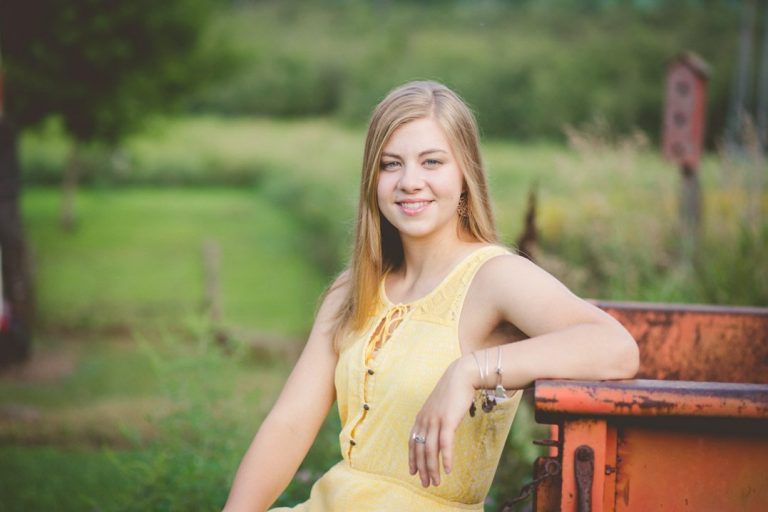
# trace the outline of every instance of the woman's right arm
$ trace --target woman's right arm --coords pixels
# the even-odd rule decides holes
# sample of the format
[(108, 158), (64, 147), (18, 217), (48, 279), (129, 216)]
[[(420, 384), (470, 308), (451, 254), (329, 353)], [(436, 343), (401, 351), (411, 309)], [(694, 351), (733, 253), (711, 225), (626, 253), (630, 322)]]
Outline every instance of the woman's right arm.
[(307, 343), (276, 402), (258, 430), (239, 467), (225, 507), (224, 512), (262, 512), (275, 501), (290, 482), (313, 442), (335, 399), (334, 375), (337, 358), (332, 345), (332, 328), (335, 316), (345, 295), (346, 279), (342, 276), (337, 281), (326, 296), (319, 310)]

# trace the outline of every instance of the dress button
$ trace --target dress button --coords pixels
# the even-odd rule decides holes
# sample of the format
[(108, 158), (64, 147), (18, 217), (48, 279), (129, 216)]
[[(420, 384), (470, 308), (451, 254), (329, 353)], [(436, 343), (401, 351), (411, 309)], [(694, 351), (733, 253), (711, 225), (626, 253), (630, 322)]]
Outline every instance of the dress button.
[(366, 411), (370, 409), (370, 408), (369, 404), (365, 403), (363, 406), (363, 407)]
[(357, 443), (353, 440), (350, 440), (350, 444), (351, 446), (355, 446), (356, 444)]
[(375, 373), (373, 369), (368, 369), (368, 373), (369, 375), (373, 375)]

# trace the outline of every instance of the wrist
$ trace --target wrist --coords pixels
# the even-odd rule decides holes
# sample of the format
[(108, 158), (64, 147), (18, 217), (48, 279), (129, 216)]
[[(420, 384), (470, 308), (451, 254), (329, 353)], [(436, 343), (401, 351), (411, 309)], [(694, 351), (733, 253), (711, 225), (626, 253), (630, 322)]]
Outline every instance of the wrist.
[(471, 353), (462, 356), (459, 360), (459, 367), (467, 382), (471, 384), (472, 388), (476, 390), (484, 388), (484, 384), (482, 381), (479, 368), (473, 355)]

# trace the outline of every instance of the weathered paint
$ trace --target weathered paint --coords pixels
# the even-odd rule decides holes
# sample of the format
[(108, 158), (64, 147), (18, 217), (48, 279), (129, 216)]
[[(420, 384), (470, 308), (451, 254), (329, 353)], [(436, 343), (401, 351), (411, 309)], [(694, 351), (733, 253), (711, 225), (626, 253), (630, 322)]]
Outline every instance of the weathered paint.
[(616, 485), (617, 449), (617, 428), (609, 423), (607, 423), (606, 430), (606, 446), (605, 467), (602, 469), (605, 475), (605, 480), (602, 498), (603, 502), (603, 508), (606, 512), (614, 510)]
[(564, 414), (584, 416), (632, 416), (637, 417), (656, 416), (728, 418), (768, 420), (768, 384), (749, 384), (640, 380), (616, 381), (541, 380), (536, 382), (535, 395), (536, 419), (547, 423), (547, 416), (553, 414)]
[(603, 381), (537, 381), (535, 392), (536, 419), (552, 425), (552, 439), (558, 439), (562, 448), (550, 447), (550, 456), (557, 456), (562, 463), (561, 488), (553, 478), (537, 490), (534, 510), (538, 512), (571, 512), (577, 509), (573, 458), (576, 447), (586, 443), (596, 452), (592, 510), (619, 511), (768, 511), (768, 322), (768, 309), (604, 302), (597, 304), (623, 323), (638, 341), (641, 353), (640, 378), (669, 380)]
[(635, 338), (640, 350), (640, 368), (637, 377), (647, 379), (756, 383), (768, 384), (768, 308), (664, 304), (649, 304), (626, 302), (598, 302), (596, 305), (620, 321)]
[[(577, 500), (576, 481), (574, 469), (575, 463), (575, 454), (578, 447), (582, 445), (590, 446), (594, 451), (594, 468), (604, 468), (605, 464), (606, 444), (606, 422), (602, 420), (584, 419), (571, 421), (565, 422), (563, 427), (564, 439), (562, 454), (562, 480), (561, 511), (566, 512), (575, 512), (577, 508)], [(603, 508), (603, 492), (605, 477), (604, 471), (595, 470), (592, 486), (592, 512), (601, 512)]]
[[(560, 510), (561, 498), (561, 473), (541, 481), (534, 492), (533, 499), (533, 509), (539, 512), (557, 512)], [(534, 466), (534, 477), (537, 478), (545, 473), (547, 462), (552, 461), (557, 461), (559, 465), (559, 459), (552, 457), (540, 457), (536, 459)]]
[(624, 512), (682, 511), (753, 512), (765, 512), (768, 508), (768, 436), (750, 436), (738, 431), (703, 432), (670, 430), (628, 426), (622, 428), (617, 446), (618, 454), (615, 499), (615, 508), (607, 509)]

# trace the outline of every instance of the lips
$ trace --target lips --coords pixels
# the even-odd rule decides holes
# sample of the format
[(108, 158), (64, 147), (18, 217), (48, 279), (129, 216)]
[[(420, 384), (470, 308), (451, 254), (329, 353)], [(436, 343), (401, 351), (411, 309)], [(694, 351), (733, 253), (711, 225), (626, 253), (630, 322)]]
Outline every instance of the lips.
[(411, 200), (407, 201), (397, 202), (396, 204), (400, 207), (401, 211), (407, 215), (415, 215), (421, 212), (427, 208), (433, 201), (429, 200), (416, 201)]

